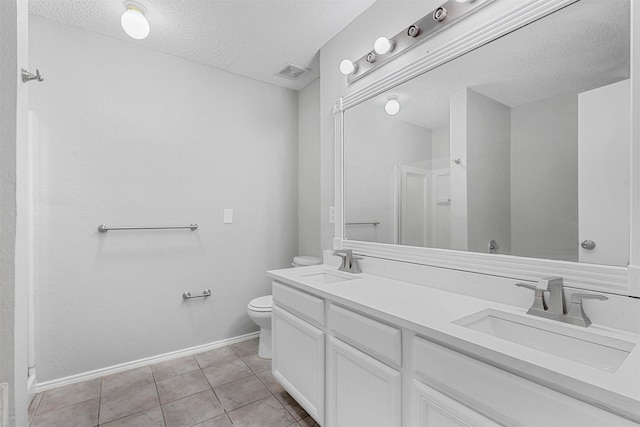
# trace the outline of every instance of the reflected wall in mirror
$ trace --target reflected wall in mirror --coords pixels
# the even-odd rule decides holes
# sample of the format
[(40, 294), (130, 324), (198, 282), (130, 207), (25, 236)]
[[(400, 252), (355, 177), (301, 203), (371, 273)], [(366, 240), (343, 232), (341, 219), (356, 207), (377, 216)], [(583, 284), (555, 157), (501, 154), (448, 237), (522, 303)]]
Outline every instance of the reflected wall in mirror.
[[(353, 240), (502, 254), (620, 266), (629, 265), (630, 103), (630, 5), (628, 0), (581, 0), (345, 111), (344, 116), (344, 238)], [(393, 97), (400, 102), (400, 111), (394, 115), (385, 114), (385, 103)]]

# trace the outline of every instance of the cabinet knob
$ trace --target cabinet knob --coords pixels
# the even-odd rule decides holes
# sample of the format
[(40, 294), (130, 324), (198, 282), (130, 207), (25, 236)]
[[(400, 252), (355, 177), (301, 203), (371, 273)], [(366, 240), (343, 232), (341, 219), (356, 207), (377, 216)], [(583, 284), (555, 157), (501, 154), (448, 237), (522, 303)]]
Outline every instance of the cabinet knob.
[(594, 241), (590, 240), (583, 240), (585, 241), (581, 242), (581, 247), (586, 250), (592, 250), (596, 247), (596, 243)]

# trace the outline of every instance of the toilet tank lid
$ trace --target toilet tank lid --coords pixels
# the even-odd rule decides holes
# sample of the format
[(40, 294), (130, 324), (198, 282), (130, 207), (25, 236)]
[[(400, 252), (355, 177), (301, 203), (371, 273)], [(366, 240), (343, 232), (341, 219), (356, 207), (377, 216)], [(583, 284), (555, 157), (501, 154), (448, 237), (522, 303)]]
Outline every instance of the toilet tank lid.
[(271, 309), (272, 307), (273, 300), (272, 299), (272, 295), (266, 295), (268, 296), (264, 296), (256, 298), (250, 301), (249, 306), (256, 309)]
[(318, 257), (312, 256), (297, 256), (293, 258), (293, 263), (297, 265), (308, 266), (321, 264), (322, 260)]

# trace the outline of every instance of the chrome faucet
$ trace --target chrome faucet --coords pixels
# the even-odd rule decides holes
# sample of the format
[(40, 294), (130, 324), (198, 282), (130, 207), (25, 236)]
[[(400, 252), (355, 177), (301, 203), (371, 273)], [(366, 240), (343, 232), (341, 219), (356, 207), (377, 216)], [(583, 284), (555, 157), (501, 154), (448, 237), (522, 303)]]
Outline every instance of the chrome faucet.
[(355, 256), (353, 255), (352, 250), (337, 250), (333, 252), (333, 255), (342, 257), (341, 265), (338, 270), (343, 271), (356, 274), (362, 272), (359, 266), (357, 261), (363, 259), (363, 257)]
[[(582, 299), (607, 300), (607, 296), (596, 294), (590, 294), (574, 293), (571, 297), (571, 304), (568, 314), (565, 301), (563, 282), (562, 277), (550, 277), (539, 280), (537, 285), (521, 283), (516, 283), (515, 286), (526, 288), (534, 291), (534, 302), (527, 312), (529, 314), (550, 319), (585, 327), (589, 326), (592, 323), (583, 310)], [(548, 302), (545, 297), (545, 293), (549, 293)]]

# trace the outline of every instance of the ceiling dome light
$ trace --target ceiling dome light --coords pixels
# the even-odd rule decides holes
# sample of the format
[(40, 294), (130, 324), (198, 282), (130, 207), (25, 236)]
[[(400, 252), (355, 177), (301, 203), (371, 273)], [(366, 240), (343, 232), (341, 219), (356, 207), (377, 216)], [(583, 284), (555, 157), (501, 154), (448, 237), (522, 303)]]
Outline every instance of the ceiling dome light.
[(138, 40), (146, 38), (151, 30), (148, 22), (144, 15), (144, 9), (140, 4), (133, 2), (126, 2), (124, 6), (128, 9), (122, 14), (121, 21), (122, 29), (131, 37)]
[(397, 114), (398, 113), (400, 109), (400, 105), (399, 101), (395, 98), (391, 98), (386, 101), (384, 108), (387, 114), (392, 116)]
[(355, 73), (357, 70), (357, 65), (352, 62), (352, 61), (348, 59), (343, 59), (345, 60), (341, 61), (339, 67), (342, 74), (347, 75)]
[(374, 45), (374, 49), (377, 54), (385, 54), (393, 50), (395, 43), (392, 41), (385, 37), (380, 37), (375, 41)]

